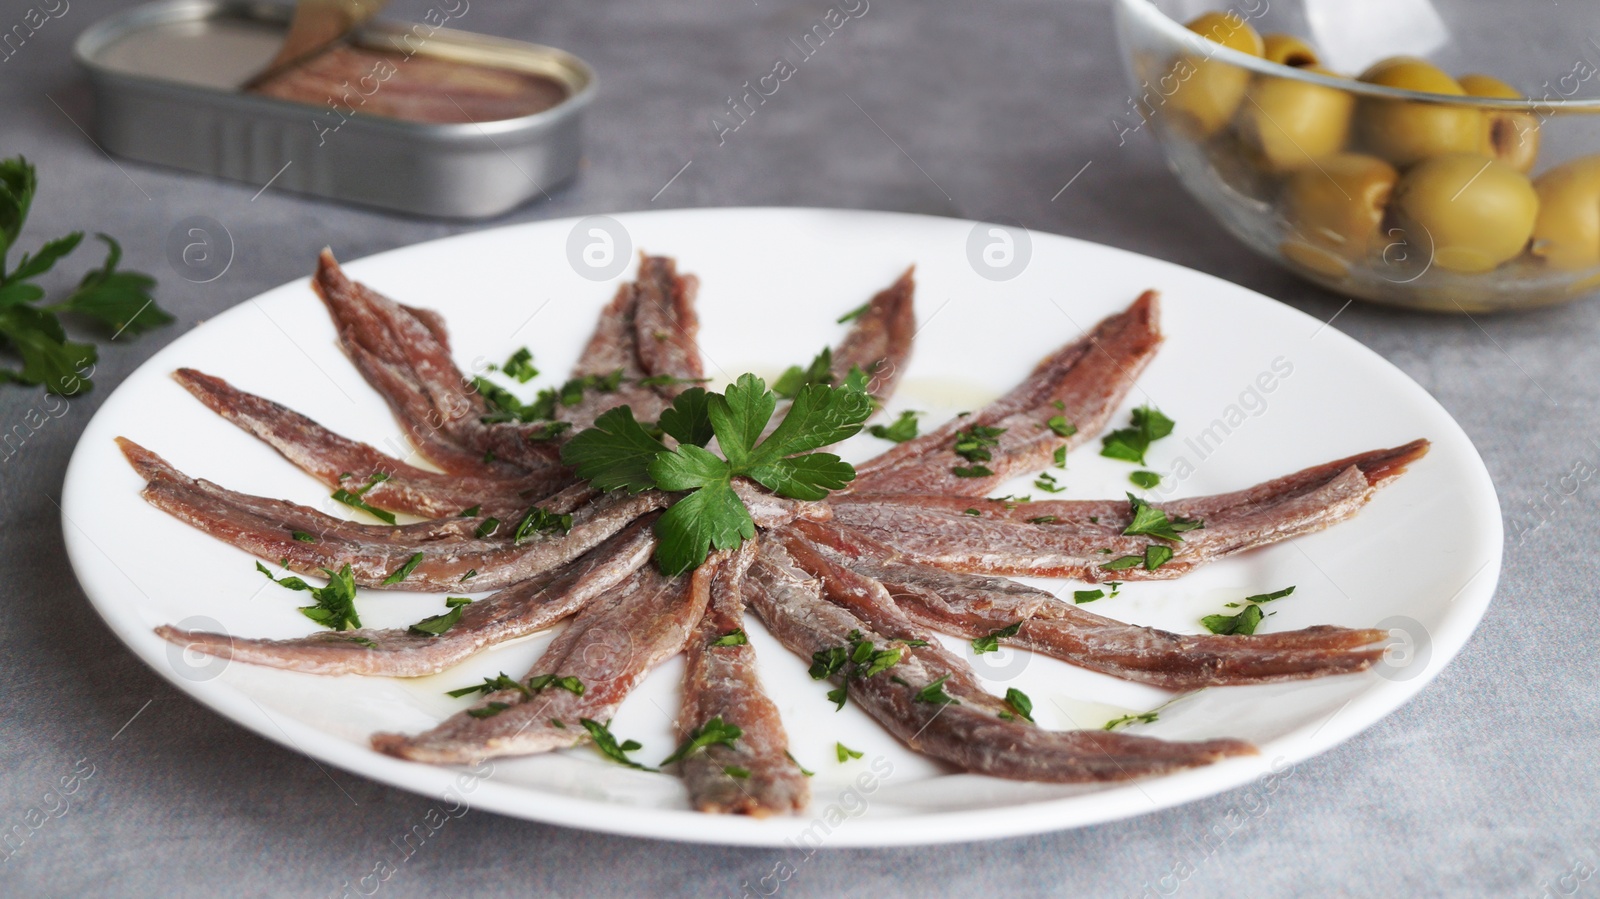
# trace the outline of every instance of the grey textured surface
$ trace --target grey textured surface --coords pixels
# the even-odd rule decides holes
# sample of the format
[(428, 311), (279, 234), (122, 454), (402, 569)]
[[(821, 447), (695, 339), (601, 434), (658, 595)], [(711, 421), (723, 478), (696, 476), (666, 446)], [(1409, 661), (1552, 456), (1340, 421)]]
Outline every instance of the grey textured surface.
[[(1559, 478), (1600, 460), (1600, 307), (1590, 302), (1522, 317), (1440, 318), (1375, 310), (1308, 287), (1246, 253), (1177, 188), (1146, 134), (1119, 148), (1109, 120), (1125, 103), (1104, 3), (871, 0), (869, 12), (846, 27), (721, 147), (708, 121), (744, 81), (769, 71), (785, 40), (821, 17), (826, 5), (792, 1), (558, 3), (474, 3), (462, 27), (564, 46), (592, 61), (602, 75), (582, 178), (505, 221), (654, 207), (777, 204), (876, 208), (979, 217), (995, 215), (1175, 261), (1236, 281), (1338, 324), (1420, 381), (1458, 419), (1484, 455), (1507, 515), (1508, 551), (1500, 595), (1466, 650), (1420, 697), (1352, 742), (1298, 767), (1254, 817), (1226, 826), (1241, 791), (1116, 824), (1020, 839), (923, 849), (821, 852), (780, 887), (794, 896), (933, 894), (1212, 894), (1555, 895), (1597, 888), (1571, 875), (1599, 866), (1600, 702), (1595, 701), (1600, 620), (1588, 607), (1600, 568), (1592, 477), (1563, 497)], [(102, 354), (97, 390), (51, 420), (0, 468), (0, 830), (18, 825), (80, 758), (95, 773), (0, 866), (0, 895), (335, 895), (370, 869), (432, 802), (318, 765), (240, 729), (178, 693), (124, 650), (88, 605), (67, 568), (56, 506), (69, 453), (90, 415), (125, 373), (194, 324), (267, 288), (304, 275), (317, 248), (331, 243), (346, 259), (475, 227), (402, 219), (130, 164), (119, 170), (84, 138), (90, 98), (68, 55), (72, 37), (118, 3), (78, 0), (0, 66), (0, 154), (24, 153), (42, 168), (32, 234), (105, 229), (126, 241), (129, 266), (162, 276), (161, 299), (181, 323), (136, 341), (119, 340)], [(451, 823), (379, 888), (385, 896), (737, 894), (769, 872), (783, 853), (669, 844), (591, 834), (473, 812)], [(238, 248), (231, 270), (211, 284), (190, 284), (169, 269), (162, 243), (173, 224), (194, 214), (224, 222)], [(8, 430), (43, 400), (38, 390), (0, 387), (0, 424)], [(1195, 842), (1219, 824), (1232, 834), (1210, 855)], [(22, 20), (21, 1), (0, 11), (0, 27)], [(396, 14), (420, 16), (421, 2), (402, 2)]]

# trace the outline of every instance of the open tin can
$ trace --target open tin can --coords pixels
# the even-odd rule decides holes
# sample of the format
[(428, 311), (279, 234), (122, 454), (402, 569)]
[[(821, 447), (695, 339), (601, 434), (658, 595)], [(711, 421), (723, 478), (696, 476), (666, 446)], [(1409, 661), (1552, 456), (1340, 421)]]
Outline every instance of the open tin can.
[(453, 30), (443, 26), (467, 14), (470, 0), (443, 0), (417, 24), (378, 23), (361, 28), (350, 36), (350, 45), (383, 54), (397, 68), (415, 57), (525, 74), (559, 86), (559, 100), (545, 110), (500, 120), (429, 123), (362, 113), (362, 107), (383, 85), (377, 74), (330, 86), (326, 103), (314, 104), (243, 91), (239, 87), (268, 63), (281, 43), (293, 10), (284, 5), (209, 0), (164, 0), (128, 10), (89, 27), (74, 44), (75, 59), (88, 71), (95, 99), (94, 133), (106, 150), (127, 158), (265, 186), (418, 215), (455, 218), (486, 218), (512, 209), (576, 174), (580, 158), (580, 119), (596, 85), (592, 69), (576, 56), (554, 48)]

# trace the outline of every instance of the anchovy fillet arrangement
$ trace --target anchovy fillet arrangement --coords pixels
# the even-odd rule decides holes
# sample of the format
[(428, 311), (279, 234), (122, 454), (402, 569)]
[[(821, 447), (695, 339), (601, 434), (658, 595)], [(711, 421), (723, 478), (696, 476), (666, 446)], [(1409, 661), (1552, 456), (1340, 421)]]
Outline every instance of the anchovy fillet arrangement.
[[(676, 499), (660, 489), (600, 491), (562, 462), (571, 436), (606, 424), (622, 406), (637, 421), (674, 434), (663, 414), (703, 374), (694, 301), (699, 282), (666, 257), (641, 256), (638, 275), (611, 299), (559, 399), (541, 415), (511, 415), (454, 364), (444, 320), (437, 313), (400, 304), (349, 279), (325, 250), (311, 284), (334, 320), (345, 355), (387, 402), (429, 468), (396, 458), (209, 374), (181, 368), (174, 377), (206, 407), (268, 444), (348, 504), (386, 522), (365, 525), (287, 501), (251, 496), (187, 475), (133, 440), (118, 439), (152, 506), (285, 570), (330, 578), (325, 589), (285, 576), (280, 583), (320, 598), (356, 588), (494, 593), (407, 628), (362, 628), (351, 609), (346, 627), (292, 639), (253, 639), (160, 626), (163, 639), (223, 658), (315, 674), (414, 677), (441, 673), (487, 647), (568, 622), (525, 676), (485, 680), (474, 703), (422, 734), (375, 734), (375, 750), (423, 763), (469, 763), (489, 757), (540, 753), (591, 742), (612, 759), (640, 768), (606, 726), (622, 703), (655, 666), (681, 652), (686, 659), (677, 751), (660, 765), (683, 779), (694, 809), (759, 816), (795, 813), (808, 804), (807, 774), (793, 759), (778, 708), (765, 693), (744, 616), (751, 609), (782, 646), (808, 660), (837, 703), (854, 702), (910, 748), (972, 773), (1040, 782), (1107, 782), (1149, 776), (1256, 752), (1240, 740), (1177, 742), (1102, 730), (1056, 731), (1034, 724), (1026, 697), (995, 695), (938, 635), (1003, 644), (1127, 680), (1180, 691), (1361, 672), (1380, 658), (1385, 631), (1324, 626), (1275, 633), (1181, 634), (1119, 622), (1003, 576), (1067, 577), (1092, 583), (1176, 578), (1214, 559), (1319, 530), (1350, 518), (1429, 448), (1425, 440), (1325, 463), (1233, 493), (1163, 502), (983, 499), (998, 484), (1044, 467), (1103, 430), (1163, 340), (1153, 291), (1048, 356), (1009, 394), (856, 466), (854, 480), (825, 499), (788, 499), (737, 473), (723, 483), (747, 510), (755, 535), (682, 574), (666, 575), (652, 561), (663, 513)], [(854, 384), (880, 405), (891, 397), (910, 355), (915, 329), (912, 270), (858, 308), (819, 377)], [(392, 512), (423, 520), (397, 524)]]

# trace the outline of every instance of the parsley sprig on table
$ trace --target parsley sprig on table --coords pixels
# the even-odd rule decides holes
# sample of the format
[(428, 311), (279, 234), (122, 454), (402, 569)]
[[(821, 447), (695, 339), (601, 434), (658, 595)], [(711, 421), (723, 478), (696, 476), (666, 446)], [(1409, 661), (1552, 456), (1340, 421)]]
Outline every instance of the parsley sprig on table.
[(65, 300), (40, 306), (46, 291), (34, 282), (77, 248), (85, 235), (79, 231), (48, 241), (32, 253), (24, 253), (13, 268), (7, 260), (27, 219), (37, 186), (36, 170), (20, 156), (0, 161), (0, 347), (8, 348), (21, 359), (21, 368), (0, 367), (0, 381), (43, 386), (53, 394), (72, 395), (92, 389), (89, 376), (98, 357), (94, 345), (68, 339), (58, 314), (70, 313), (90, 318), (112, 331), (112, 340), (123, 334), (137, 334), (169, 323), (174, 319), (155, 305), (151, 292), (156, 282), (149, 275), (117, 270), (122, 256), (119, 243), (105, 234), (95, 235), (108, 246), (104, 264), (86, 273)]
[[(754, 523), (731, 483), (735, 477), (747, 477), (786, 498), (817, 501), (854, 480), (855, 468), (832, 453), (810, 452), (857, 434), (874, 409), (870, 396), (852, 383), (838, 388), (815, 383), (800, 388), (782, 422), (762, 439), (778, 400), (762, 379), (746, 373), (721, 394), (694, 387), (682, 392), (661, 416), (657, 428), (678, 443), (673, 449), (635, 420), (631, 407), (619, 406), (598, 416), (593, 427), (576, 434), (562, 450), (562, 460), (599, 490), (641, 492), (652, 488), (682, 494), (655, 524), (657, 566), (672, 576), (699, 567), (711, 549), (730, 550), (756, 535)], [(705, 448), (714, 436), (723, 455), (719, 456)]]

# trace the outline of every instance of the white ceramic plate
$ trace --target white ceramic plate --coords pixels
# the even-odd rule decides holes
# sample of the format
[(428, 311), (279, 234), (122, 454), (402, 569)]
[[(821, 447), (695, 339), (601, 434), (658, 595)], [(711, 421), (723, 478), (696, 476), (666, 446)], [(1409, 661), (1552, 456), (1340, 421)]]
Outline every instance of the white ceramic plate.
[[(479, 232), (397, 250), (348, 264), (349, 273), (394, 298), (445, 312), (462, 369), (478, 370), (528, 344), (545, 375), (522, 391), (561, 379), (618, 281), (633, 274), (629, 248), (672, 255), (704, 281), (699, 303), (706, 368), (721, 381), (750, 370), (769, 377), (839, 338), (836, 319), (916, 263), (921, 332), (893, 410), (922, 409), (927, 427), (1009, 389), (1044, 354), (1152, 287), (1161, 290), (1167, 342), (1127, 403), (1154, 402), (1177, 421), (1176, 433), (1153, 448), (1150, 466), (1171, 476), (1154, 495), (1168, 497), (1229, 491), (1332, 458), (1426, 436), (1434, 449), (1354, 519), (1330, 530), (1214, 564), (1177, 582), (1129, 585), (1093, 611), (1186, 633), (1239, 597), (1296, 585), (1294, 596), (1272, 603), (1264, 632), (1325, 623), (1398, 628), (1392, 658), (1373, 672), (1296, 684), (1210, 689), (1174, 705), (1135, 732), (1176, 739), (1232, 736), (1256, 742), (1262, 755), (1136, 783), (1095, 787), (1017, 783), (954, 772), (908, 751), (852, 704), (838, 713), (798, 660), (751, 622), (765, 683), (781, 709), (797, 760), (814, 771), (812, 808), (802, 817), (760, 821), (692, 813), (677, 779), (618, 767), (587, 748), (457, 770), (403, 762), (368, 749), (372, 731), (421, 731), (467, 703), (443, 694), (497, 672), (523, 674), (551, 634), (500, 646), (442, 675), (420, 679), (324, 678), (187, 655), (151, 634), (153, 626), (177, 621), (246, 636), (292, 637), (314, 629), (295, 609), (304, 598), (264, 581), (250, 557), (148, 506), (112, 439), (123, 434), (161, 453), (186, 472), (237, 489), (356, 516), (270, 449), (205, 409), (168, 376), (179, 366), (195, 367), (282, 402), (347, 435), (405, 454), (400, 428), (337, 348), (331, 322), (304, 279), (282, 286), (221, 315), (174, 342), (126, 380), (88, 426), (69, 466), (63, 501), (66, 546), (86, 593), (113, 630), (157, 672), (222, 715), (313, 758), (402, 788), (526, 818), (624, 834), (730, 844), (862, 846), (972, 840), (1077, 826), (1129, 816), (1250, 784), (1348, 739), (1416, 694), (1464, 644), (1489, 603), (1500, 572), (1502, 528), (1492, 482), (1466, 435), (1425, 391), (1385, 361), (1336, 330), (1254, 292), (1178, 266), (1059, 236), (1016, 233), (944, 218), (828, 210), (732, 209), (623, 214), (608, 222), (548, 221)], [(999, 692), (1012, 685), (1031, 695), (1043, 727), (1098, 727), (1115, 716), (1159, 707), (1167, 694), (1012, 650), (975, 657), (966, 643), (950, 641)], [(661, 666), (618, 713), (613, 732), (643, 742), (648, 763), (669, 754), (682, 662)], [(1070, 456), (1066, 498), (1121, 496), (1131, 466), (1096, 456), (1097, 441)], [(402, 626), (443, 609), (438, 596), (366, 592), (359, 607), (368, 626)], [(605, 281), (583, 277), (589, 263), (606, 264), (608, 247), (628, 268)], [(842, 453), (858, 461), (888, 445), (860, 435)], [(840, 764), (836, 742), (865, 754)]]

